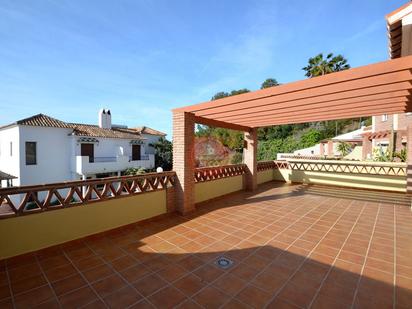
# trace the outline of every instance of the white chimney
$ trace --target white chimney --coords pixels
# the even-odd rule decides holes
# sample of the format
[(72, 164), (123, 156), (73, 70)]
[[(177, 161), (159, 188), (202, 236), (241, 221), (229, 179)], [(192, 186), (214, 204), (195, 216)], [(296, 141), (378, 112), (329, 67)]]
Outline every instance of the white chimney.
[(100, 109), (98, 115), (98, 126), (101, 128), (105, 128), (106, 126), (106, 113), (105, 109)]
[(106, 115), (106, 127), (107, 129), (111, 129), (112, 127), (111, 114), (110, 110), (107, 110)]

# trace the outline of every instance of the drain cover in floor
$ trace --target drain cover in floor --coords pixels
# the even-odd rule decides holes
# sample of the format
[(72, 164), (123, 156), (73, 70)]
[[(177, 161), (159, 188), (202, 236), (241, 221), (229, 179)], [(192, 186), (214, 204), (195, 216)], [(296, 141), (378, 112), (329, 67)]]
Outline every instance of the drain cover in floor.
[(226, 269), (232, 266), (233, 265), (233, 261), (225, 257), (219, 257), (215, 262), (216, 265), (221, 268)]

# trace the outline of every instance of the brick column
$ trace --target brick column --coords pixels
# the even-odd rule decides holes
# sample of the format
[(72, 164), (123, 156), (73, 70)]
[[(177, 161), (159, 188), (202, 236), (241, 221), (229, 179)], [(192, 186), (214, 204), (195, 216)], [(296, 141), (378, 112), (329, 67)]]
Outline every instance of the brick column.
[(250, 132), (245, 132), (244, 135), (244, 162), (247, 166), (247, 170), (246, 174), (244, 178), (245, 183), (244, 184), (246, 190), (253, 191), (257, 190), (257, 129), (253, 128)]
[(407, 193), (412, 194), (412, 124), (407, 125), (407, 146), (406, 144), (407, 150), (407, 186), (406, 184)]
[(195, 165), (194, 160), (194, 122), (192, 114), (183, 112), (175, 112), (173, 115), (173, 169), (177, 175), (177, 180), (175, 188), (176, 210), (182, 214), (185, 214), (194, 210), (195, 208), (195, 196), (194, 169)]
[(170, 213), (176, 211), (176, 191), (174, 187), (172, 186), (166, 188), (166, 208), (168, 213)]
[(368, 136), (363, 136), (362, 147), (362, 160), (366, 160), (368, 154), (372, 154), (372, 142), (373, 141), (369, 140)]
[(327, 149), (327, 154), (328, 156), (332, 156), (334, 155), (333, 150), (333, 141), (328, 141), (327, 146), (328, 146)]

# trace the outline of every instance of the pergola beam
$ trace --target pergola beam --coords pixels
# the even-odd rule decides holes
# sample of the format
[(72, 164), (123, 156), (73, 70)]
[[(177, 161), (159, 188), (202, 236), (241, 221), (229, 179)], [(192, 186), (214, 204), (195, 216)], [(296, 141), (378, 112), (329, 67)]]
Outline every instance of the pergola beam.
[(367, 101), (409, 96), (412, 88), (412, 84), (409, 82), (402, 82), (404, 83), (393, 84), (346, 92), (318, 97), (307, 98), (299, 100), (277, 102), (275, 105), (268, 100), (268, 103), (262, 106), (244, 107), (240, 103), (237, 109), (225, 112), (218, 112), (216, 111), (207, 113), (203, 112), (195, 113), (206, 117), (215, 118), (223, 121), (227, 121), (226, 118), (233, 119), (232, 117), (239, 115), (244, 115), (246, 110), (248, 115), (257, 114), (259, 113), (264, 115), (271, 111), (275, 111), (279, 112), (282, 109), (299, 107), (299, 109), (307, 105), (314, 106), (317, 104), (322, 105), (334, 106), (331, 102), (335, 102), (339, 104), (346, 104), (358, 102), (365, 102)]
[(293, 100), (316, 96), (369, 87), (394, 83), (411, 80), (412, 56), (397, 59), (334, 73), (322, 76), (286, 84), (261, 90), (216, 100), (176, 109), (173, 111), (183, 111), (196, 113), (205, 110), (214, 109), (222, 107), (228, 107), (232, 109), (237, 109), (239, 103), (245, 102), (249, 102), (249, 107), (257, 106), (255, 100), (277, 96), (286, 95), (285, 100)]
[(275, 121), (271, 120), (263, 121), (253, 121), (245, 122), (248, 126), (255, 127), (266, 127), (276, 125), (281, 125), (295, 123), (302, 123), (322, 121), (333, 120), (346, 119), (362, 117), (375, 116), (386, 114), (395, 114), (409, 112), (410, 110), (403, 108), (387, 108), (383, 109), (368, 110), (362, 113), (342, 113), (337, 115), (332, 112), (328, 115), (325, 114), (321, 116), (307, 117), (299, 117), (287, 118), (279, 119)]
[[(237, 123), (240, 121), (250, 119), (256, 119), (257, 117), (261, 120), (267, 119), (271, 117), (273, 119), (281, 117), (286, 114), (286, 115), (291, 116), (297, 114), (307, 113), (310, 114), (312, 113), (321, 114), (324, 112), (330, 112), (332, 108), (334, 111), (339, 112), (351, 109), (366, 108), (377, 108), (381, 107), (384, 108), (390, 104), (396, 104), (398, 107), (400, 103), (406, 105), (407, 100), (409, 99), (405, 96), (387, 99), (377, 100), (363, 101), (351, 103), (347, 101), (342, 101), (332, 102), (328, 105), (324, 105), (316, 104), (306, 105), (298, 110), (294, 108), (287, 108), (276, 110), (270, 110), (266, 112), (253, 113), (241, 114), (237, 116), (231, 116), (230, 121)], [(230, 116), (224, 117), (226, 118)]]
[(225, 128), (228, 129), (236, 130), (244, 132), (249, 132), (251, 131), (251, 127), (246, 126), (227, 122), (215, 120), (197, 116), (193, 116), (194, 122), (198, 124), (208, 125), (208, 126)]

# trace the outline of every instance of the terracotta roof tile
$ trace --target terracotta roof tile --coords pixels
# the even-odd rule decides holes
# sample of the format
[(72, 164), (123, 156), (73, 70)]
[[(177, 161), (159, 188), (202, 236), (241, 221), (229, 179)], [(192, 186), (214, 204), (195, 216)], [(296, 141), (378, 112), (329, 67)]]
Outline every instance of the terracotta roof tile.
[(157, 130), (151, 128), (146, 126), (141, 126), (143, 127), (140, 127), (132, 128), (137, 131), (141, 134), (157, 135), (160, 136), (166, 136), (167, 134)]
[(133, 129), (123, 129), (119, 128), (105, 129), (99, 127), (95, 125), (79, 124), (70, 123), (73, 129), (73, 135), (80, 136), (100, 137), (109, 138), (113, 138), (136, 139), (142, 139), (141, 135)]
[(103, 129), (96, 125), (83, 124), (73, 123), (68, 123), (51, 117), (43, 114), (38, 114), (21, 120), (20, 120), (8, 125), (1, 127), (0, 128), (5, 128), (14, 125), (21, 125), (32, 126), (47, 127), (62, 128), (73, 129), (72, 135), (79, 136), (99, 137), (106, 138), (113, 138), (136, 139), (143, 139), (139, 131), (133, 129), (121, 128)]
[(21, 125), (36, 126), (49, 127), (66, 128), (70, 128), (68, 124), (62, 121), (43, 114), (39, 114), (32, 116), (15, 122), (14, 124)]

